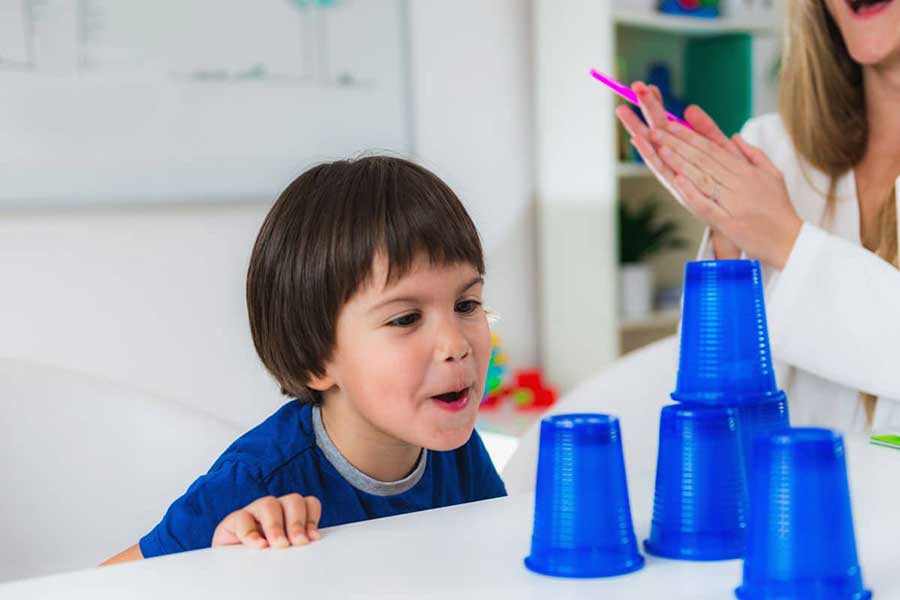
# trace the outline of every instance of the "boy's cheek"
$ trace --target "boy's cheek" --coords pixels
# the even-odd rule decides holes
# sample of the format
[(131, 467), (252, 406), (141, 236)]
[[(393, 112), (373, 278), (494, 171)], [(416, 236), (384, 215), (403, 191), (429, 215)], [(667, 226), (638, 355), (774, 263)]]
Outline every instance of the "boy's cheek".
[(492, 350), (492, 338), (490, 328), (486, 319), (485, 319), (480, 328), (477, 338), (477, 355), (480, 366), (482, 362), (486, 371), (490, 361), (490, 357)]
[(482, 386), (481, 392), (484, 393), (486, 384), (487, 376), (490, 364), (490, 359), (492, 347), (489, 338), (487, 345), (479, 350), (477, 354), (478, 383)]

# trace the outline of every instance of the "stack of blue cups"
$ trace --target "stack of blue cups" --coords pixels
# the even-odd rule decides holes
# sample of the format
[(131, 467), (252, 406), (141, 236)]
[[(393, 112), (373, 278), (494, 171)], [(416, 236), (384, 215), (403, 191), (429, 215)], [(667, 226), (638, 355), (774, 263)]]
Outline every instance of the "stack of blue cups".
[(749, 462), (754, 437), (789, 427), (786, 394), (777, 388), (769, 342), (761, 267), (756, 260), (712, 260), (690, 262), (686, 265), (681, 328), (681, 341), (676, 389), (670, 396), (680, 403), (731, 406), (738, 412), (745, 457)]
[(646, 552), (669, 558), (692, 560), (720, 560), (744, 557), (747, 538), (748, 491), (747, 482), (753, 439), (789, 427), (786, 395), (777, 388), (768, 337), (760, 262), (745, 260), (690, 261), (686, 266), (682, 314), (680, 354), (676, 388), (671, 397), (679, 404), (664, 407), (661, 414), (654, 509), (650, 537), (645, 543)]

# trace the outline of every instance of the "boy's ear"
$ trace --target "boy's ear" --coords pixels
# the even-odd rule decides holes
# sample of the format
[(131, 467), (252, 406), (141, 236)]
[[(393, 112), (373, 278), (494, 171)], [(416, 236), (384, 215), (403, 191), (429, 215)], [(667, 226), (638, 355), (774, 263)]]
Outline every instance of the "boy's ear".
[(336, 382), (327, 369), (324, 375), (311, 375), (306, 383), (307, 387), (320, 392), (324, 392), (335, 386)]

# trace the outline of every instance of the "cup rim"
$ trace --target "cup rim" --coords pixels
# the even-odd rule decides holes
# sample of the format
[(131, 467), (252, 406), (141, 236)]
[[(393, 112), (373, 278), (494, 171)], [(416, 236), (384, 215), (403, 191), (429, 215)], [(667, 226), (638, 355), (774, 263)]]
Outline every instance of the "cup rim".
[(738, 412), (732, 405), (718, 404), (680, 403), (665, 404), (660, 411), (669, 414), (674, 413), (674, 418), (680, 419), (738, 417)]
[(732, 406), (739, 405), (741, 406), (772, 403), (780, 401), (786, 397), (785, 392), (779, 388), (774, 391), (759, 393), (745, 394), (722, 392), (684, 392), (674, 391), (670, 394), (670, 398), (678, 403), (719, 406), (725, 405)]
[(831, 445), (843, 441), (842, 435), (834, 430), (818, 427), (792, 427), (775, 432), (764, 438), (766, 444), (777, 446), (801, 446), (826, 444)]
[(568, 413), (552, 415), (542, 419), (541, 422), (558, 429), (573, 429), (579, 426), (601, 426), (605, 428), (611, 428), (617, 425), (619, 421), (618, 417), (612, 415), (600, 413), (584, 413)]

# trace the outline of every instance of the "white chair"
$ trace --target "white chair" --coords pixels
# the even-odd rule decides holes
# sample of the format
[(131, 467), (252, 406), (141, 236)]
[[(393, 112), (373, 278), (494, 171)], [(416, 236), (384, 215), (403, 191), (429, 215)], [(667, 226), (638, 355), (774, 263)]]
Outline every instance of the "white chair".
[(0, 495), (0, 530), (4, 539), (0, 549), (0, 581), (10, 580), (90, 567), (134, 544), (160, 520), (171, 501), (180, 495), (197, 476), (206, 472), (220, 453), (241, 434), (241, 428), (211, 415), (87, 375), (16, 359), (0, 359), (0, 454), (3, 458), (0, 474), (4, 492)]
[[(678, 336), (671, 336), (629, 354), (614, 362), (596, 376), (564, 395), (545, 415), (582, 412), (608, 413), (617, 416), (620, 421), (625, 458), (630, 477), (632, 472), (652, 473), (655, 468), (660, 408), (671, 401), (669, 395), (674, 388), (677, 370), (678, 350)], [(533, 491), (535, 485), (540, 423), (536, 423), (521, 438), (517, 449), (501, 472), (509, 494)]]

